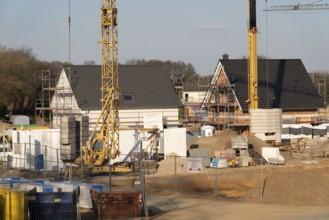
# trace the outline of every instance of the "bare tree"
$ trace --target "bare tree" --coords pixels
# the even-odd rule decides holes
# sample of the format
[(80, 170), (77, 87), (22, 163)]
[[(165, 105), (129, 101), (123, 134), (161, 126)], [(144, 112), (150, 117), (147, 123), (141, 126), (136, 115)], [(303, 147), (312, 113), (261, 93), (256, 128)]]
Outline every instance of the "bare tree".
[(22, 47), (17, 49), (9, 49), (4, 46), (0, 46), (0, 79), (2, 83), (0, 94), (0, 106), (3, 110), (3, 108), (12, 109), (13, 112), (21, 114), (25, 113), (29, 114), (32, 107), (37, 94), (41, 87), (40, 72), (43, 69), (55, 69), (53, 64), (43, 61), (37, 60), (36, 56), (31, 48)]
[(92, 60), (87, 60), (89, 61), (84, 61), (83, 65), (84, 64), (85, 65), (97, 65), (97, 63), (96, 62)]

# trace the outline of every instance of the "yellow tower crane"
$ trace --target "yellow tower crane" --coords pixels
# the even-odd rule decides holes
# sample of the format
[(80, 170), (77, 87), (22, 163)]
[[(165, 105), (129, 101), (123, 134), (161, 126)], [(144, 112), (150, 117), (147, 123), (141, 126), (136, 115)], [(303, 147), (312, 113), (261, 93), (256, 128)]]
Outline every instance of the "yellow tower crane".
[[(101, 96), (102, 109), (101, 113), (91, 134), (86, 146), (82, 147), (83, 153), (82, 158), (85, 165), (93, 165), (99, 171), (108, 171), (108, 164), (110, 160), (115, 158), (120, 154), (119, 147), (119, 99), (118, 66), (118, 29), (116, 0), (102, 0), (102, 6), (100, 11), (101, 21), (101, 62), (102, 83), (101, 87), (102, 97)], [(102, 147), (95, 147), (98, 142), (102, 143)]]
[(256, 0), (249, 0), (249, 17), (248, 38), (249, 59), (248, 62), (248, 83), (249, 87), (248, 91), (249, 103), (249, 111), (253, 109), (258, 109), (258, 103), (259, 99), (258, 94), (258, 69), (257, 65), (258, 61), (257, 54), (257, 36), (256, 15)]

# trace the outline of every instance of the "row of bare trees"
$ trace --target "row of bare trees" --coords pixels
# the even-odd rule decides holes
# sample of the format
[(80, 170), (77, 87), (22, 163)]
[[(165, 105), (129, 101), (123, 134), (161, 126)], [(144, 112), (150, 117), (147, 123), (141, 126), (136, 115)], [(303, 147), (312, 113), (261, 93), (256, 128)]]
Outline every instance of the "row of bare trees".
[[(11, 112), (14, 114), (23, 114), (34, 115), (34, 102), (40, 93), (41, 91), (41, 74), (42, 69), (46, 70), (50, 70), (53, 79), (57, 78), (62, 68), (69, 64), (58, 61), (49, 62), (38, 60), (36, 55), (32, 49), (23, 47), (22, 48), (14, 49), (9, 48), (0, 45), (0, 80), (1, 84), (0, 95), (0, 117), (3, 117), (7, 112)], [(126, 60), (126, 65), (163, 65), (171, 80), (180, 79), (184, 82), (197, 82), (199, 76), (196, 72), (192, 64), (181, 61), (169, 61), (136, 59)], [(316, 88), (325, 101), (326, 105), (329, 97), (329, 76), (328, 72), (312, 72), (310, 75)], [(87, 61), (83, 64), (96, 65), (96, 62), (92, 61)]]
[(329, 104), (328, 102), (329, 100), (329, 72), (327, 71), (316, 71), (309, 73), (311, 79), (315, 87), (319, 94), (323, 99), (326, 106)]
[(40, 90), (41, 86), (40, 73), (42, 69), (51, 69), (56, 74), (63, 64), (57, 61), (51, 62), (42, 61), (38, 60), (32, 49), (23, 47), (16, 49), (11, 49), (0, 45), (0, 80), (1, 84), (0, 95), (0, 116), (3, 117), (7, 112), (11, 112), (14, 114), (33, 114), (34, 101)]
[[(4, 117), (9, 111), (13, 114), (21, 114), (34, 115), (34, 104), (35, 100), (41, 92), (41, 70), (50, 70), (51, 76), (52, 79), (56, 79), (58, 76), (62, 67), (68, 66), (68, 63), (57, 61), (48, 62), (39, 60), (31, 48), (22, 47), (15, 49), (10, 48), (0, 45), (0, 80), (1, 84), (0, 95), (0, 117)], [(175, 62), (171, 61), (149, 60), (142, 60), (131, 59), (126, 62), (127, 65), (163, 65), (172, 80), (175, 78), (179, 78), (184, 81), (197, 81), (198, 76), (192, 64), (179, 61)], [(96, 62), (92, 61), (85, 61), (84, 65), (96, 65)]]

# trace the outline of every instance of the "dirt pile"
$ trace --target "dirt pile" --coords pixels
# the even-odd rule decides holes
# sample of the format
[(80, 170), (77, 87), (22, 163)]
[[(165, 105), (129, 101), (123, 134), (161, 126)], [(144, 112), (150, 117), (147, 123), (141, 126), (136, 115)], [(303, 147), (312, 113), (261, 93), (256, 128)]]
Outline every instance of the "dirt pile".
[[(197, 146), (200, 148), (207, 148), (211, 150), (212, 154), (213, 154), (215, 150), (224, 150), (232, 147), (231, 141), (233, 137), (234, 138), (240, 136), (236, 132), (228, 130), (224, 130), (212, 136), (208, 137), (199, 138), (194, 141), (188, 148), (189, 150), (193, 145), (193, 147)], [(260, 155), (261, 153), (261, 148), (265, 146), (272, 146), (252, 135), (248, 135), (248, 139), (249, 147), (253, 147)]]
[[(311, 156), (311, 152), (329, 152), (329, 140), (311, 149), (307, 152), (291, 154), (286, 154), (286, 158), (287, 164), (278, 166), (272, 165), (255, 166), (236, 168), (230, 168), (217, 170), (213, 168), (203, 168), (203, 173), (187, 173), (187, 159), (177, 158), (178, 159), (170, 158), (159, 162), (159, 168), (157, 173), (147, 177), (149, 189), (159, 189), (172, 190), (176, 189), (180, 192), (193, 192), (198, 193), (203, 192), (214, 193), (215, 189), (220, 194), (240, 202), (291, 205), (329, 205), (329, 190), (327, 190), (327, 184), (329, 181), (329, 160), (325, 157), (315, 157), (307, 156), (306, 153)], [(231, 139), (238, 136), (235, 132), (224, 131), (213, 136), (198, 139), (191, 145), (198, 145), (199, 148), (208, 148), (213, 151), (218, 150), (223, 150), (231, 147)], [(249, 142), (260, 154), (262, 147), (270, 145), (253, 136), (248, 136)]]
[(277, 170), (270, 175), (264, 176), (263, 187), (263, 197), (261, 200), (261, 189), (260, 184), (250, 189), (241, 200), (250, 202), (281, 205), (329, 205), (329, 192), (327, 189), (327, 184), (329, 180), (329, 166), (323, 168), (319, 167), (315, 167), (301, 168), (303, 167), (288, 168)]

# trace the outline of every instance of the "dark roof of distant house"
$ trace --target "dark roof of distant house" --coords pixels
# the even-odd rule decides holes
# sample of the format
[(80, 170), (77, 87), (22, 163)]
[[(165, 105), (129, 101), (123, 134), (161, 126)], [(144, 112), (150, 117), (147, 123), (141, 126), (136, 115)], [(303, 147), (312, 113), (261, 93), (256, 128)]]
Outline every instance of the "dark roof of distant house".
[(202, 87), (198, 85), (198, 82), (193, 83), (191, 82), (192, 83), (187, 82), (189, 83), (184, 83), (183, 85), (184, 91), (192, 92), (203, 91), (207, 91), (208, 89), (208, 87)]
[[(258, 86), (259, 108), (280, 108), (284, 110), (307, 110), (320, 108), (324, 107), (324, 102), (316, 90), (301, 60), (299, 59), (262, 59), (258, 61)], [(244, 111), (248, 111), (248, 103), (246, 102), (248, 99), (248, 65), (247, 60), (224, 59), (226, 60), (220, 60), (228, 77), (235, 86), (235, 92), (242, 108)]]
[[(121, 97), (120, 105), (120, 109), (131, 109), (144, 108), (148, 109), (153, 108), (174, 108), (181, 107), (182, 105), (171, 83), (168, 75), (162, 66), (156, 65), (151, 66), (149, 65), (119, 65), (119, 85)], [(71, 82), (74, 95), (80, 108), (84, 110), (101, 109), (101, 66), (97, 65), (77, 65), (71, 67)], [(123, 95), (129, 98), (126, 101), (123, 97)]]

